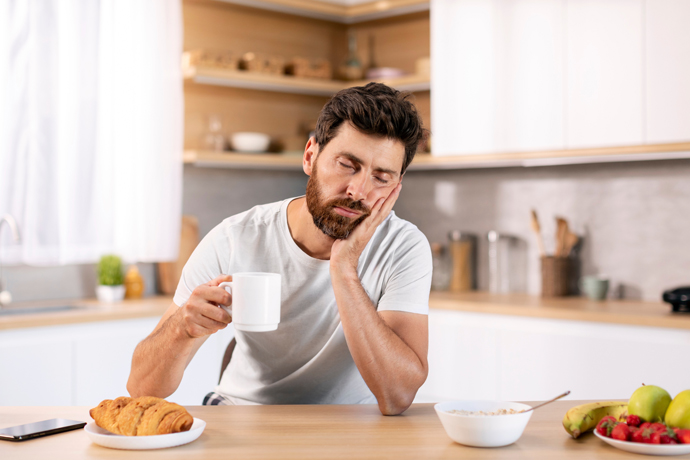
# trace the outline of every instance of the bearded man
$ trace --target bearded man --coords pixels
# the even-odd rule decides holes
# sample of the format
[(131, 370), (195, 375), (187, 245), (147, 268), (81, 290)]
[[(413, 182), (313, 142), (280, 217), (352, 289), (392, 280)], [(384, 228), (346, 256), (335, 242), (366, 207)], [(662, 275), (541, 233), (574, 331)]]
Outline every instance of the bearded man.
[(208, 336), (227, 326), (233, 319), (220, 305), (232, 305), (231, 295), (219, 285), (238, 272), (268, 272), (282, 274), (281, 319), (278, 329), (270, 332), (235, 331), (237, 346), (217, 388), (206, 397), (205, 404), (340, 404), (377, 403), (382, 414), (395, 416), (408, 408), (427, 376), (428, 307), (432, 262), (428, 241), (414, 225), (395, 216), (392, 209), (402, 189), (402, 177), (425, 134), (419, 115), (406, 95), (377, 82), (340, 91), (325, 105), (317, 121), (315, 135), (306, 143), (302, 169), (310, 176), (305, 196), (256, 207), (224, 220), (203, 239), (186, 264), (172, 304), (152, 334), (136, 347), (127, 388), (133, 397), (145, 395), (167, 397), (175, 391), (189, 362)]

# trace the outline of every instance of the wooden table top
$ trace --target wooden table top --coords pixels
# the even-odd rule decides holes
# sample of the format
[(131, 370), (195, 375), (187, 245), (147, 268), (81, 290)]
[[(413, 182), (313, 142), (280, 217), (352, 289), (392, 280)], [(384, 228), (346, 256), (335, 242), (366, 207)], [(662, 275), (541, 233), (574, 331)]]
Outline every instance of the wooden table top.
[[(390, 417), (382, 416), (375, 405), (237, 406), (188, 406), (189, 413), (207, 422), (207, 426), (200, 438), (189, 444), (173, 448), (149, 451), (126, 451), (110, 449), (93, 444), (82, 430), (68, 432), (18, 443), (0, 441), (0, 458), (16, 460), (43, 459), (60, 460), (137, 458), (142, 459), (178, 459), (202, 458), (206, 460), (255, 459), (409, 459), (420, 460), (443, 459), (579, 459), (618, 459), (632, 456), (607, 445), (589, 433), (574, 441), (563, 429), (561, 421), (565, 411), (583, 401), (559, 401), (535, 411), (521, 439), (512, 445), (500, 448), (473, 448), (454, 443), (446, 434), (431, 404), (415, 404), (401, 416)], [(0, 407), (0, 428), (53, 418), (65, 418), (91, 422), (87, 407)], [(688, 454), (677, 458), (690, 458)]]

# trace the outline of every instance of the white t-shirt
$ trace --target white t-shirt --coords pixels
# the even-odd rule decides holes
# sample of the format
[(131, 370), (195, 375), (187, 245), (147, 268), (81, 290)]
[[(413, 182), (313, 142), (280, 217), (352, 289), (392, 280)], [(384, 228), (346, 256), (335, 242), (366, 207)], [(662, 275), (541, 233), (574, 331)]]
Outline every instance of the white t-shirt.
[[(204, 237), (185, 266), (173, 300), (178, 307), (186, 302), (194, 288), (224, 274), (240, 272), (271, 272), (281, 274), (281, 320), (277, 330), (268, 332), (235, 332), (237, 343), (230, 362), (215, 390), (236, 404), (341, 404), (376, 403), (375, 398), (359, 373), (346, 343), (330, 278), (329, 261), (312, 258), (301, 250), (292, 238), (287, 223), (287, 207), (292, 198), (281, 202), (257, 206), (243, 213), (227, 218)], [(364, 288), (378, 311), (391, 310), (427, 315), (432, 269), (432, 258), (428, 240), (414, 225), (397, 217), (392, 212), (377, 229), (359, 259), (358, 274)]]

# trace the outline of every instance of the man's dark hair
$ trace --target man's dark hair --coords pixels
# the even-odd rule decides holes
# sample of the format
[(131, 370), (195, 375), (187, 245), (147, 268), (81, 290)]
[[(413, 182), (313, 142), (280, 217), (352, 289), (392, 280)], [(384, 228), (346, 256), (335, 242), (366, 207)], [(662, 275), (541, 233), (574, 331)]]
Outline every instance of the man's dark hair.
[(365, 86), (353, 87), (342, 90), (333, 96), (324, 106), (317, 121), (315, 133), (315, 140), (321, 150), (335, 137), (339, 128), (345, 121), (349, 121), (356, 129), (365, 134), (377, 135), (401, 141), (405, 146), (405, 153), (401, 173), (403, 174), (413, 159), (419, 145), (426, 137), (428, 132), (424, 127), (421, 119), (413, 103), (409, 101), (410, 93), (406, 93), (393, 89), (383, 83), (370, 83)]

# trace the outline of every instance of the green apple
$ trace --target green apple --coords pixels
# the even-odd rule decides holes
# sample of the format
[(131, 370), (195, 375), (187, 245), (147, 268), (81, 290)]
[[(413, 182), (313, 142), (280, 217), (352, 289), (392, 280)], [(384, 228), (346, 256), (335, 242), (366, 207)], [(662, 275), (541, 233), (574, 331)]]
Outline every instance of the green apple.
[(663, 421), (668, 407), (671, 402), (671, 397), (667, 391), (657, 386), (651, 385), (643, 385), (634, 392), (629, 401), (628, 406), (628, 414), (639, 416), (642, 422), (658, 422)]
[(690, 390), (686, 390), (679, 393), (671, 402), (666, 412), (665, 421), (668, 426), (681, 428), (682, 429), (690, 429)]

